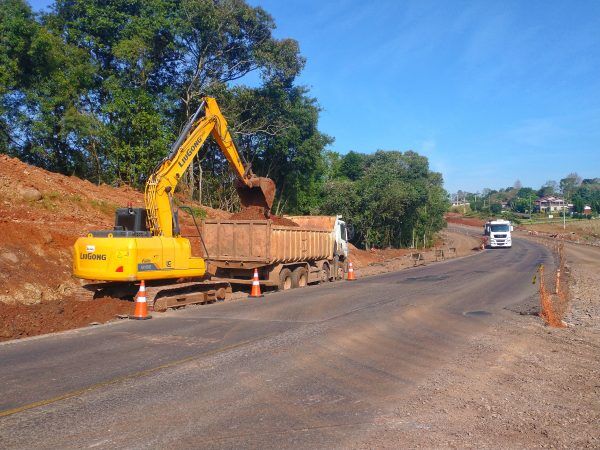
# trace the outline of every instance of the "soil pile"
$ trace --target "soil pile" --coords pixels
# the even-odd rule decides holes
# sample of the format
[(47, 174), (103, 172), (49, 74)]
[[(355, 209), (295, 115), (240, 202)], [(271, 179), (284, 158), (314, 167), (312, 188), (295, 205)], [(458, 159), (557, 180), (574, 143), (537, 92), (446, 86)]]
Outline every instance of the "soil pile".
[[(239, 212), (232, 214), (228, 219), (237, 220), (267, 220), (263, 212), (263, 208), (257, 207), (249, 207), (244, 209)], [(291, 220), (284, 217), (272, 215), (269, 218), (275, 225), (291, 227), (298, 227), (299, 225)]]
[(355, 246), (349, 243), (348, 245), (349, 249), (349, 260), (352, 262), (355, 269), (362, 268), (375, 263), (380, 263), (384, 260), (374, 252), (364, 250), (356, 248)]
[(413, 251), (409, 249), (395, 249), (391, 248), (385, 249), (377, 249), (373, 248), (368, 251), (356, 248), (353, 244), (349, 244), (349, 259), (353, 264), (353, 268), (360, 269), (370, 266), (379, 265), (384, 265), (385, 262), (403, 257), (411, 253)]
[(114, 299), (104, 298), (91, 301), (78, 301), (71, 299), (65, 299), (32, 305), (0, 303), (0, 341), (49, 333), (81, 327), (95, 323), (106, 322), (115, 319), (116, 315), (133, 314), (133, 303)]

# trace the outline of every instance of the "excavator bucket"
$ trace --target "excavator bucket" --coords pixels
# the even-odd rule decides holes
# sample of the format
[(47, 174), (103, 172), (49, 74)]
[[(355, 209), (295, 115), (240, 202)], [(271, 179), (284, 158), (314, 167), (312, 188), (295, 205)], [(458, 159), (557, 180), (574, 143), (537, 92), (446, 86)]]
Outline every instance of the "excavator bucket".
[(236, 189), (241, 200), (241, 204), (244, 209), (254, 207), (259, 207), (264, 209), (265, 215), (268, 216), (272, 207), (274, 201), (276, 189), (275, 184), (270, 178), (260, 177), (253, 177), (248, 180), (248, 185), (241, 182), (236, 182)]

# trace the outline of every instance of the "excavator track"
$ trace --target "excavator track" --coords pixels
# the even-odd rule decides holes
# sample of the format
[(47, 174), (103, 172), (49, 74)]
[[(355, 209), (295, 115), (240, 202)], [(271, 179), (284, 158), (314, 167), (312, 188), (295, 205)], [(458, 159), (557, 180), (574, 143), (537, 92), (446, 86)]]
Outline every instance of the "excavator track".
[[(225, 301), (231, 299), (232, 293), (231, 285), (226, 282), (201, 282), (188, 282), (157, 285), (149, 282), (146, 286), (146, 296), (149, 309), (154, 311), (161, 312), (165, 311), (169, 308), (177, 308), (193, 304), (206, 304), (218, 301)], [(134, 298), (139, 288), (139, 284), (133, 283), (107, 282), (85, 285), (86, 289), (94, 292), (94, 299), (106, 297), (115, 297), (130, 300)]]
[(230, 283), (212, 283), (192, 282), (190, 283), (179, 283), (175, 285), (154, 287), (150, 287), (146, 288), (146, 293), (151, 310), (162, 312), (170, 308), (175, 308), (193, 304), (204, 304), (227, 300), (231, 298), (232, 291)]

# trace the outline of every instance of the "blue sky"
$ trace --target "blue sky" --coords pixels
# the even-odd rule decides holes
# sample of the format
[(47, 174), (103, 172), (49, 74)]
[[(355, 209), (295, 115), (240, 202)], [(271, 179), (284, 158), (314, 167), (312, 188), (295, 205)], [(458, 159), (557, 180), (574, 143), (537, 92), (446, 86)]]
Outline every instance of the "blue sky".
[[(518, 178), (524, 185), (537, 187), (550, 179), (558, 180), (574, 170), (585, 178), (600, 177), (600, 2), (595, 0), (559, 1), (514, 1), (386, 0), (369, 2), (350, 0), (250, 0), (251, 4), (261, 6), (273, 16), (277, 25), (276, 36), (297, 39), (307, 63), (298, 83), (308, 85), (322, 107), (320, 129), (336, 139), (331, 148), (343, 154), (351, 150), (369, 153), (379, 149), (414, 150), (429, 157), (432, 169), (443, 173), (449, 192), (511, 186)], [(51, 2), (42, 0), (30, 2), (37, 9)]]

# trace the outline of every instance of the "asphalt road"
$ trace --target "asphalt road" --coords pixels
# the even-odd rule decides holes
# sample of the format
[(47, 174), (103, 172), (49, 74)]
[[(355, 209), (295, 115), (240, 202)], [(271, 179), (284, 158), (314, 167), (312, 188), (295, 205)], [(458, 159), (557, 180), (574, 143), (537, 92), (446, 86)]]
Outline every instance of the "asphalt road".
[(531, 297), (536, 291), (530, 280), (538, 264), (552, 261), (545, 247), (517, 238), (512, 249), (487, 250), (474, 256), (364, 279), (267, 295), (264, 299), (234, 301), (170, 312), (149, 321), (128, 321), (0, 345), (0, 441), (2, 448), (170, 448), (215, 447), (221, 448), (350, 447), (363, 440), (366, 433), (383, 426), (380, 420), (430, 373), (449, 363), (464, 347), (510, 313), (503, 308)]

